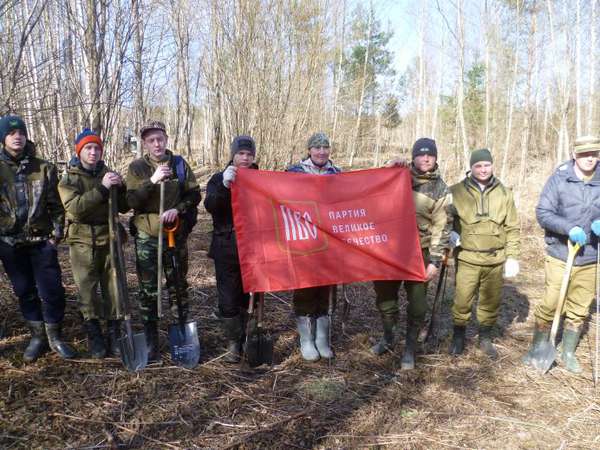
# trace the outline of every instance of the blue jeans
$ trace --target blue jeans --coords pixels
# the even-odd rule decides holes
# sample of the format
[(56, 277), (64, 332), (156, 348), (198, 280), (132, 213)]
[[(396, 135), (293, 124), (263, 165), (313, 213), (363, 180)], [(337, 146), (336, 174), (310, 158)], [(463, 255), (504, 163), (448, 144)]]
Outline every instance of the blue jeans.
[(65, 292), (62, 284), (61, 271), (58, 260), (56, 247), (47, 241), (30, 245), (24, 245), (12, 246), (0, 241), (0, 259), (11, 282), (15, 294), (19, 300), (21, 312), (27, 321), (43, 321), (47, 323), (58, 323), (63, 320), (65, 308)]

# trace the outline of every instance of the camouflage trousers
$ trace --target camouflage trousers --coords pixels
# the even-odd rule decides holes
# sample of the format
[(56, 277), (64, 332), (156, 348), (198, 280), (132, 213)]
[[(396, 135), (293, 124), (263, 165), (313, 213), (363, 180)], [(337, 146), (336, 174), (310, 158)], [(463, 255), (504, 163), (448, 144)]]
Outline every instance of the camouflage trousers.
[(112, 320), (117, 318), (116, 311), (116, 300), (115, 285), (111, 282), (110, 271), (111, 266), (110, 259), (110, 250), (108, 245), (98, 247), (77, 243), (69, 246), (73, 277), (79, 291), (80, 310), (85, 320), (99, 319), (106, 320)]
[[(157, 307), (157, 289), (158, 267), (157, 253), (158, 249), (158, 239), (139, 230), (135, 238), (136, 262), (136, 268), (139, 285), (140, 316), (143, 321), (153, 321), (158, 320)], [(188, 260), (187, 237), (177, 235), (175, 249), (168, 249), (166, 239), (163, 240), (163, 268), (166, 279), (166, 289), (168, 293), (169, 306), (173, 319), (178, 317), (176, 297), (178, 294), (182, 305), (182, 314), (187, 317), (189, 306), (187, 275), (188, 271)]]

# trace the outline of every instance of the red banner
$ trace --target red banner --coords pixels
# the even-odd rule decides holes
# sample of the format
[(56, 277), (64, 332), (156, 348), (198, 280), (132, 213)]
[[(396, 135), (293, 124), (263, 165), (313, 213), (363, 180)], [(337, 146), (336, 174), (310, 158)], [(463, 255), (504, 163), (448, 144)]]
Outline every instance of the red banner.
[(232, 190), (232, 202), (236, 235), (244, 288), (245, 292), (267, 292), (371, 280), (424, 280), (425, 274), (416, 221), (409, 169), (390, 168), (357, 171), (333, 175), (319, 175), (239, 169)]

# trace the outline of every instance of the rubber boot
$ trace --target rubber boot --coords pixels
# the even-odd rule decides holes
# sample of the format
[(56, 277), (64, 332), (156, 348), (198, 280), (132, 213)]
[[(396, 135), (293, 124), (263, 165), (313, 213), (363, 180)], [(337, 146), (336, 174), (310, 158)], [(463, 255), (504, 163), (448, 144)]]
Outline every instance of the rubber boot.
[(480, 348), (489, 358), (493, 359), (497, 359), (498, 355), (497, 351), (495, 347), (492, 342), (492, 326), (480, 326), (479, 333), (479, 344)]
[(376, 355), (381, 355), (392, 350), (395, 344), (396, 339), (395, 336), (395, 330), (397, 322), (397, 317), (394, 315), (382, 315), (383, 335), (377, 344), (371, 347), (371, 352)]
[(328, 315), (326, 315), (317, 317), (316, 322), (316, 326), (315, 345), (321, 357), (327, 359), (333, 358), (334, 355), (330, 346), (330, 335), (329, 337), (330, 329), (330, 319)]
[(148, 351), (148, 362), (156, 362), (160, 361), (159, 335), (158, 330), (158, 321), (146, 321), (143, 323), (145, 332)]
[(465, 340), (466, 326), (454, 325), (453, 334), (451, 345), (449, 351), (450, 355), (459, 355), (463, 353), (465, 346)]
[(121, 357), (121, 352), (118, 340), (120, 339), (121, 335), (121, 320), (107, 320), (107, 350), (108, 354), (115, 357)]
[(44, 322), (40, 321), (27, 321), (27, 323), (31, 333), (31, 338), (29, 343), (24, 352), (23, 358), (25, 362), (33, 362), (35, 360), (49, 349), (48, 343), (44, 327)]
[(549, 326), (536, 322), (535, 324), (533, 337), (531, 345), (528, 351), (522, 358), (522, 362), (526, 365), (531, 366), (538, 350), (542, 343), (547, 342), (549, 338), (550, 328)]
[(582, 368), (579, 364), (575, 354), (576, 348), (578, 344), (581, 332), (581, 329), (564, 328), (562, 339), (562, 360), (567, 370), (577, 374), (582, 372)]
[(313, 332), (314, 327), (313, 325), (314, 319), (309, 316), (297, 316), (296, 320), (300, 341), (300, 349), (303, 359), (310, 361), (317, 361), (320, 357), (314, 341)]
[(48, 323), (45, 323), (45, 327), (48, 340), (50, 348), (55, 352), (62, 358), (67, 359), (71, 359), (76, 357), (77, 355), (76, 351), (67, 343), (63, 340), (62, 333), (62, 323), (57, 323), (52, 324)]
[(87, 320), (84, 324), (87, 335), (88, 349), (91, 354), (91, 358), (100, 359), (106, 357), (106, 349), (99, 320), (95, 319), (91, 320)]
[(242, 324), (241, 316), (240, 315), (229, 318), (221, 318), (222, 321), (224, 333), (227, 340), (227, 352), (223, 358), (224, 361), (228, 363), (239, 363), (241, 359), (241, 346)]
[(410, 370), (414, 369), (415, 365), (415, 355), (416, 345), (418, 334), (420, 330), (420, 327), (414, 324), (410, 324), (407, 328), (405, 343), (405, 347), (401, 361), (401, 370)]

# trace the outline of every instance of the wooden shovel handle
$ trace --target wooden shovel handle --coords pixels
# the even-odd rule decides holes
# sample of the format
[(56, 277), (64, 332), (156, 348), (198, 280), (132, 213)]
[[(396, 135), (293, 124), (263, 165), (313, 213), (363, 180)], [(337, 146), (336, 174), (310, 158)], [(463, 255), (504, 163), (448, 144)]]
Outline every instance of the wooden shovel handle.
[(554, 345), (563, 308), (567, 293), (571, 273), (575, 258), (581, 246), (577, 243), (573, 245), (569, 245), (568, 250), (568, 254), (558, 300), (552, 324), (550, 338), (550, 342)]

